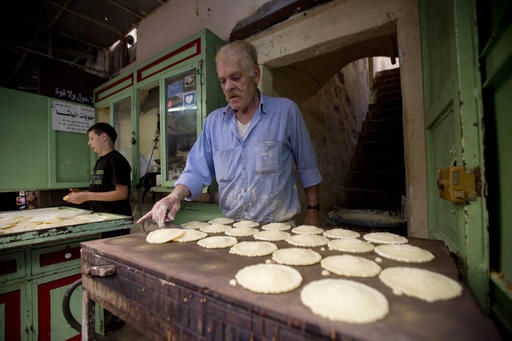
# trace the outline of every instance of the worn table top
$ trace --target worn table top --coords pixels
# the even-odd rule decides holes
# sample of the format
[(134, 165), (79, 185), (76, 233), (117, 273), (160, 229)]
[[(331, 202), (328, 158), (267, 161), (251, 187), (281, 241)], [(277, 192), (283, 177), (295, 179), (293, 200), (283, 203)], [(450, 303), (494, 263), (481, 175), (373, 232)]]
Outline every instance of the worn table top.
[(133, 217), (107, 213), (97, 213), (87, 210), (63, 206), (25, 210), (0, 212), (0, 250), (11, 249), (16, 247), (25, 246), (50, 242), (57, 239), (78, 238), (94, 234), (98, 234), (103, 232), (130, 228), (133, 223)]
[[(91, 241), (82, 243), (86, 263), (94, 259), (111, 260), (130, 269), (136, 269), (139, 273), (157, 278), (164, 283), (173, 283), (200, 292), (206, 292), (211, 296), (228, 304), (248, 309), (253, 314), (267, 316), (286, 325), (294, 325), (305, 330), (311, 330), (317, 335), (333, 338), (347, 338), (371, 340), (383, 339), (394, 340), (432, 340), (449, 339), (472, 340), (482, 339), (495, 340), (501, 338), (490, 319), (481, 312), (468, 287), (462, 283), (464, 288), (462, 296), (449, 300), (430, 303), (412, 297), (396, 295), (376, 277), (370, 278), (349, 278), (368, 285), (380, 291), (389, 301), (390, 312), (384, 319), (371, 323), (359, 324), (331, 321), (312, 313), (310, 309), (301, 303), (300, 292), (303, 286), (311, 281), (326, 278), (347, 278), (333, 274), (323, 276), (320, 264), (294, 267), (303, 275), (303, 281), (300, 287), (288, 293), (269, 295), (254, 293), (238, 285), (234, 286), (228, 283), (242, 267), (253, 264), (263, 263), (272, 256), (248, 257), (229, 254), (229, 249), (206, 249), (199, 246), (194, 242), (186, 243), (147, 244), (145, 240), (146, 234), (140, 233), (120, 237)], [(408, 238), (410, 244), (429, 250), (435, 255), (435, 260), (425, 263), (404, 263), (383, 258), (379, 264), (383, 269), (394, 266), (412, 266), (437, 272), (457, 280), (458, 272), (454, 261), (442, 241), (424, 239)], [(327, 246), (312, 248), (324, 257), (343, 252), (327, 250)], [(377, 253), (371, 252), (356, 255), (373, 260), (377, 257)], [(275, 243), (280, 248), (293, 247), (284, 241)], [(249, 236), (238, 240), (255, 240)], [(144, 303), (149, 306), (156, 303), (148, 301)]]

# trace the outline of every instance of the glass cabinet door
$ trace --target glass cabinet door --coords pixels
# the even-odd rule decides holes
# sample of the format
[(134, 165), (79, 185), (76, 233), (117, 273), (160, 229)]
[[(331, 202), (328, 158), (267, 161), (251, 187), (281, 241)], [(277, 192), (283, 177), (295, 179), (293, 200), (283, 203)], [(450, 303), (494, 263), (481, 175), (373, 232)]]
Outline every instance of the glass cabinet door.
[(166, 110), (165, 128), (166, 140), (165, 151), (167, 158), (167, 164), (165, 168), (167, 172), (165, 180), (172, 183), (179, 177), (185, 166), (188, 153), (192, 147), (197, 138), (197, 99), (196, 68), (189, 71), (170, 77), (165, 80), (165, 112)]
[(139, 177), (143, 177), (147, 173), (159, 173), (160, 155), (159, 143), (160, 131), (160, 88), (159, 84), (152, 84), (139, 89), (138, 93), (139, 101), (139, 111), (138, 124), (139, 136), (138, 134), (140, 164)]

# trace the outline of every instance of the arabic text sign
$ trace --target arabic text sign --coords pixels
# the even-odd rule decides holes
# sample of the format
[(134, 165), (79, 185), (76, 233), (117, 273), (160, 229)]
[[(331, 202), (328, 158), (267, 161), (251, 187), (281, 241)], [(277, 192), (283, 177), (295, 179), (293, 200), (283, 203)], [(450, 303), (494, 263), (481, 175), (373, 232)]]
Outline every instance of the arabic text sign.
[(72, 103), (59, 101), (52, 101), (52, 128), (55, 130), (84, 133), (87, 133), (88, 128), (95, 122), (95, 115), (94, 108)]

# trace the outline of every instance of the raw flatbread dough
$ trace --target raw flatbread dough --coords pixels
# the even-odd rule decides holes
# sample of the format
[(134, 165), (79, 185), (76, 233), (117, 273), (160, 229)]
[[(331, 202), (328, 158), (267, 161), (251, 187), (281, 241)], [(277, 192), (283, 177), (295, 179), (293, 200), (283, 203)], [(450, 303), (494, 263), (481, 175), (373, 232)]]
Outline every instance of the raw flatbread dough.
[(290, 229), (291, 229), (291, 225), (284, 223), (270, 223), (262, 226), (262, 229), (265, 230), (271, 230), (286, 231)]
[(274, 251), (272, 255), (272, 259), (277, 263), (287, 265), (296, 265), (294, 266), (310, 265), (318, 263), (323, 257), (317, 252), (309, 249), (301, 248), (285, 248)]
[(367, 285), (355, 281), (343, 279), (322, 279), (308, 283), (302, 288), (300, 297), (303, 304), (310, 308), (314, 313), (330, 320), (361, 324), (375, 322), (385, 317), (389, 312), (389, 304), (384, 295), (375, 289)]
[(258, 232), (258, 229), (251, 227), (237, 227), (233, 228), (230, 228), (225, 231), (225, 234), (230, 236), (234, 236), (243, 237), (251, 236), (257, 232)]
[(192, 229), (184, 229), (184, 234), (180, 237), (174, 240), (176, 242), (190, 242), (199, 240), (204, 238), (208, 236), (208, 234), (204, 232)]
[(297, 246), (308, 247), (313, 247), (322, 246), (328, 244), (329, 240), (329, 239), (323, 236), (319, 235), (293, 235), (286, 239), (286, 240), (289, 244)]
[(178, 238), (182, 236), (185, 232), (185, 230), (177, 228), (161, 228), (151, 231), (146, 237), (146, 242), (153, 244), (159, 244), (168, 242)]
[(374, 250), (374, 245), (368, 242), (357, 239), (335, 239), (328, 242), (328, 249), (333, 250), (346, 252), (357, 253), (363, 253), (370, 252)]
[(436, 257), (429, 251), (409, 244), (386, 244), (375, 247), (375, 252), (379, 255), (386, 258), (399, 261), (413, 263), (418, 263), (427, 262), (432, 260)]
[(247, 220), (244, 220), (236, 222), (233, 225), (233, 227), (237, 228), (238, 227), (249, 227), (251, 228), (259, 226), (259, 223), (254, 221)]
[(378, 278), (385, 284), (392, 289), (394, 294), (399, 295), (403, 294), (421, 299), (428, 302), (432, 302), (440, 300), (448, 300), (462, 295), (462, 286), (456, 281), (444, 275), (427, 270), (410, 267), (391, 267), (383, 270)]
[(220, 217), (208, 221), (208, 223), (213, 224), (218, 224), (227, 225), (232, 224), (235, 220), (230, 218)]
[(200, 231), (208, 233), (223, 233), (227, 230), (230, 229), (230, 226), (216, 223), (212, 223), (214, 224), (210, 224), (207, 226), (199, 227)]
[(199, 229), (202, 227), (208, 226), (210, 224), (206, 222), (196, 221), (191, 221), (183, 224), (181, 226), (188, 229)]
[(243, 241), (235, 245), (230, 249), (229, 253), (238, 255), (251, 257), (264, 256), (271, 254), (278, 249), (274, 243), (262, 241)]
[(379, 274), (382, 268), (375, 262), (362, 257), (350, 255), (334, 255), (322, 259), (321, 264), (322, 268), (328, 271), (339, 275), (355, 277), (373, 277)]
[(292, 229), (292, 232), (298, 234), (308, 234), (306, 235), (313, 234), (320, 234), (325, 231), (321, 228), (311, 225), (301, 225)]
[(238, 271), (235, 278), (242, 287), (254, 292), (268, 294), (276, 294), (290, 291), (300, 286), (302, 282), (302, 276), (298, 271), (291, 267), (279, 264), (257, 264), (253, 265), (247, 266)]
[(231, 247), (237, 243), (238, 242), (236, 238), (228, 236), (212, 236), (201, 239), (197, 243), (198, 245), (205, 248), (226, 248)]
[(256, 232), (253, 236), (254, 238), (260, 240), (273, 241), (277, 241), (286, 240), (289, 236), (290, 238), (291, 234), (287, 232), (278, 230), (268, 230), (264, 231), (260, 231)]
[(340, 228), (335, 228), (326, 231), (322, 234), (326, 237), (336, 239), (354, 239), (359, 237), (360, 233), (351, 230)]
[(373, 233), (369, 233), (364, 235), (363, 238), (366, 240), (370, 242), (381, 244), (403, 244), (408, 242), (408, 240), (404, 237), (393, 233), (385, 232), (375, 232)]

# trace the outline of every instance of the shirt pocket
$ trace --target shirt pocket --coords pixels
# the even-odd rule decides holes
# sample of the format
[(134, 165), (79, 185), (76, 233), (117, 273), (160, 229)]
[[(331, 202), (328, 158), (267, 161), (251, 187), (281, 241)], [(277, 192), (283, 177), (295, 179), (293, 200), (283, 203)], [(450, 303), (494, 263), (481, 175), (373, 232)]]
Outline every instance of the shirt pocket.
[(280, 162), (279, 162), (281, 153), (282, 143), (276, 139), (271, 141), (264, 141), (256, 143), (256, 172), (259, 174), (269, 174), (278, 172), (280, 168)]
[(232, 180), (236, 175), (236, 171), (238, 163), (239, 151), (238, 149), (230, 149), (228, 150), (216, 151), (214, 154), (214, 161), (216, 177), (219, 182), (223, 182)]

